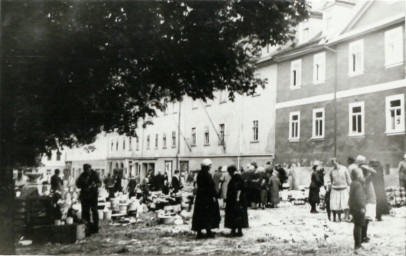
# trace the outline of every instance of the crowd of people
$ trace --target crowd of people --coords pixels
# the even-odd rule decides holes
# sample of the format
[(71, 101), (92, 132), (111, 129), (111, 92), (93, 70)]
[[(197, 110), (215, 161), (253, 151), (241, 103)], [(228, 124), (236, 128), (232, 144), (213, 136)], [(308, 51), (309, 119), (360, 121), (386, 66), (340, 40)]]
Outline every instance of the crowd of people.
[[(114, 170), (113, 175), (109, 174), (102, 182), (97, 172), (93, 170), (89, 164), (83, 165), (83, 171), (75, 182), (71, 179), (61, 179), (59, 170), (55, 170), (54, 174), (50, 179), (51, 194), (55, 198), (55, 202), (61, 198), (62, 191), (68, 187), (76, 185), (80, 190), (79, 198), (82, 208), (82, 219), (87, 225), (87, 234), (98, 233), (98, 215), (97, 211), (98, 189), (104, 185), (108, 193), (107, 199), (114, 197), (116, 193), (125, 191), (130, 197), (141, 196), (142, 200), (146, 201), (150, 190), (155, 191), (161, 191), (165, 194), (177, 194), (183, 187), (183, 182), (194, 186), (194, 208), (192, 222), (192, 230), (197, 232), (196, 238), (212, 238), (216, 236), (212, 231), (220, 226), (220, 209), (224, 207), (225, 213), (224, 227), (231, 229), (230, 237), (243, 236), (242, 229), (248, 227), (248, 208), (257, 209), (264, 209), (268, 207), (278, 207), (280, 199), (279, 191), (284, 183), (291, 188), (292, 184), (291, 170), (278, 164), (273, 168), (269, 161), (266, 166), (258, 166), (254, 161), (245, 168), (238, 168), (234, 165), (222, 166), (212, 170), (212, 160), (206, 159), (201, 162), (201, 170), (190, 172), (185, 180), (176, 169), (170, 181), (166, 173), (149, 171), (147, 177), (141, 182), (134, 177), (130, 177), (128, 181), (123, 178), (122, 170)], [(328, 219), (337, 222), (354, 222), (354, 246), (356, 250), (363, 248), (361, 244), (369, 241), (368, 232), (368, 223), (373, 220), (382, 221), (382, 215), (388, 213), (389, 207), (385, 194), (384, 171), (382, 164), (376, 160), (372, 160), (367, 164), (365, 156), (360, 155), (355, 158), (349, 157), (346, 166), (339, 163), (336, 158), (331, 158), (331, 166), (327, 172), (321, 161), (313, 161), (308, 201), (311, 206), (310, 213), (318, 213), (317, 207), (321, 203), (320, 188), (325, 187), (324, 205), (326, 209)], [(406, 153), (398, 168), (400, 186), (406, 186)], [(24, 183), (24, 177), (19, 173), (16, 182), (17, 187)]]
[[(331, 159), (331, 168), (327, 176), (329, 177), (325, 183), (324, 178), (326, 173), (320, 161), (313, 162), (312, 170), (311, 183), (309, 189), (309, 202), (311, 206), (311, 213), (318, 213), (316, 207), (320, 202), (320, 188), (324, 186), (326, 190), (324, 201), (328, 219), (331, 220), (331, 213), (333, 213), (333, 221), (341, 222), (343, 212), (344, 214), (344, 221), (354, 223), (354, 246), (355, 250), (362, 248), (361, 244), (369, 242), (368, 231), (368, 223), (375, 220), (382, 221), (382, 215), (389, 213), (389, 205), (386, 198), (384, 179), (383, 167), (380, 162), (376, 160), (371, 160), (368, 165), (365, 157), (360, 155), (355, 158), (348, 157), (348, 167), (341, 165), (336, 158)], [(399, 168), (399, 174), (401, 174), (402, 161)], [(406, 159), (406, 153), (404, 157)]]
[(212, 238), (216, 236), (211, 230), (218, 228), (220, 223), (220, 207), (219, 200), (223, 201), (222, 206), (225, 210), (225, 214), (224, 227), (231, 229), (230, 237), (243, 236), (242, 229), (249, 227), (247, 209), (250, 207), (254, 209), (269, 207), (278, 207), (280, 199), (279, 191), (282, 187), (282, 183), (288, 180), (288, 176), (284, 168), (280, 165), (276, 165), (274, 170), (269, 161), (266, 167), (259, 166), (254, 162), (248, 165), (246, 172), (243, 168), (237, 169), (236, 165), (223, 166), (211, 172), (212, 164), (212, 160), (206, 159), (201, 162), (201, 169), (198, 173), (195, 181), (196, 193), (192, 224), (192, 230), (197, 232), (196, 239), (207, 238)]

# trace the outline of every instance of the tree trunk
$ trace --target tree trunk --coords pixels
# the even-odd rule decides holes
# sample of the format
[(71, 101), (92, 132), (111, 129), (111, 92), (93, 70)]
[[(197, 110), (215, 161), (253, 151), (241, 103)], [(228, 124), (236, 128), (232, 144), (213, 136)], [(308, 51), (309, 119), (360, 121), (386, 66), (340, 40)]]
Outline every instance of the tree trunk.
[(15, 254), (15, 243), (14, 220), (14, 193), (13, 170), (14, 139), (13, 132), (15, 98), (15, 88), (11, 84), (6, 82), (4, 68), (6, 64), (4, 60), (5, 52), (3, 48), (3, 27), (5, 26), (4, 21), (4, 9), (1, 1), (0, 6), (0, 18), (1, 22), (0, 33), (0, 111), (0, 254)]

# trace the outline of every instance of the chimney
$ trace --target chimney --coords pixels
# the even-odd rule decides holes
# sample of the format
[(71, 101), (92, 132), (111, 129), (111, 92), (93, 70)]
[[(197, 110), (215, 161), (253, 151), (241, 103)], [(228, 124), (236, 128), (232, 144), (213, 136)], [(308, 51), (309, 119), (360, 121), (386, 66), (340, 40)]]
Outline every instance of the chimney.
[(328, 39), (340, 32), (346, 24), (352, 13), (352, 10), (355, 5), (355, 1), (345, 0), (333, 0), (331, 1), (327, 1), (322, 9), (323, 15), (323, 35)]

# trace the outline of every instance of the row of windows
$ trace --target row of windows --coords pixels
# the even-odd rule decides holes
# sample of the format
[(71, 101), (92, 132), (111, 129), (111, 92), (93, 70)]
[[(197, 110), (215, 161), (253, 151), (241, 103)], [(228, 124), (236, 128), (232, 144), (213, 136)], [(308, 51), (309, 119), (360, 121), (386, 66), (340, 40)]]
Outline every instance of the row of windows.
[[(176, 148), (176, 132), (174, 131), (172, 131), (171, 142), (171, 146), (172, 148)], [(162, 138), (162, 146), (165, 150), (167, 147), (167, 137), (166, 133), (163, 133)], [(149, 149), (151, 148), (151, 139), (150, 135), (147, 135), (146, 140), (146, 148)], [(154, 143), (156, 150), (158, 147), (159, 137), (158, 132), (156, 135), (155, 133), (155, 138)]]
[[(385, 107), (386, 129), (386, 134), (401, 133), (405, 133), (404, 94), (399, 94), (386, 97)], [(349, 131), (348, 136), (363, 136), (365, 133), (365, 107), (364, 102), (349, 103)], [(324, 108), (319, 108), (317, 109), (313, 109), (312, 118), (312, 139), (321, 139), (325, 137), (325, 112)], [(290, 112), (289, 119), (289, 140), (293, 142), (300, 140), (300, 111)]]
[[(219, 145), (223, 145), (224, 144), (225, 136), (225, 124), (219, 124), (219, 132), (218, 137), (219, 141)], [(204, 129), (204, 145), (206, 146), (210, 145), (210, 130), (209, 126), (205, 126)], [(192, 127), (194, 128), (191, 128), (191, 142), (190, 140), (191, 146), (197, 146), (197, 136), (196, 127)]]
[[(56, 155), (56, 161), (61, 161), (61, 152), (57, 152)], [(47, 160), (50, 161), (52, 160), (52, 154), (48, 154), (47, 156)]]
[[(384, 36), (385, 42), (384, 50), (385, 52), (385, 67), (389, 68), (403, 63), (403, 38), (402, 27), (398, 27), (393, 29), (386, 31)], [(364, 40), (360, 39), (349, 44), (348, 56), (349, 76), (354, 76), (363, 74), (364, 70)], [(326, 65), (326, 56), (325, 52), (314, 54), (313, 59), (313, 84), (325, 83)], [(290, 89), (297, 89), (301, 87), (302, 83), (302, 62), (300, 58), (291, 62), (290, 85)]]
[[(252, 120), (252, 141), (259, 141), (259, 124), (258, 120)], [(219, 141), (219, 145), (223, 145), (225, 141), (226, 129), (226, 124), (219, 124), (218, 137)], [(204, 132), (203, 136), (204, 140), (204, 145), (206, 146), (210, 145), (210, 129), (209, 125), (204, 127)], [(193, 127), (191, 130), (191, 138), (190, 142), (191, 146), (197, 146), (197, 127)], [(167, 148), (168, 144), (167, 134), (163, 132), (162, 137), (162, 148), (165, 149)], [(172, 130), (171, 143), (171, 147), (176, 149), (176, 132)], [(119, 149), (119, 141), (118, 139), (114, 142), (112, 139), (111, 144), (111, 151), (114, 151), (114, 148), (117, 152)], [(155, 149), (159, 148), (159, 135), (157, 132), (154, 137), (154, 145)], [(146, 135), (146, 149), (151, 149), (151, 135)], [(131, 151), (132, 149), (132, 141), (131, 136), (128, 141), (129, 145), (128, 150)], [(122, 149), (125, 150), (126, 148), (126, 139), (124, 138), (122, 142)], [(136, 137), (136, 150), (139, 151), (139, 139), (140, 138)]]
[[(111, 140), (110, 150), (113, 151), (115, 150), (118, 151), (120, 147), (119, 146), (119, 139), (117, 139), (114, 143), (114, 140)], [(129, 137), (128, 140), (128, 151), (131, 151), (133, 148), (132, 141), (132, 137)], [(122, 150), (126, 150), (126, 138), (123, 138), (122, 143)], [(135, 137), (136, 150), (139, 150), (139, 138), (137, 137)]]

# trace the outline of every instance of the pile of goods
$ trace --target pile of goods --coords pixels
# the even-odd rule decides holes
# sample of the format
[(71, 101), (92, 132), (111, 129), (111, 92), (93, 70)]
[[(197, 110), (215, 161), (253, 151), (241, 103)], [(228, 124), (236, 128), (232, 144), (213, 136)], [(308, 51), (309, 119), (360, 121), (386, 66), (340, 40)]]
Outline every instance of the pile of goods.
[(388, 187), (385, 189), (388, 202), (392, 207), (401, 207), (406, 205), (406, 192), (404, 188), (402, 187), (398, 187), (394, 186), (392, 187)]
[(166, 195), (159, 191), (155, 192), (150, 192), (145, 201), (140, 190), (136, 197), (128, 198), (128, 194), (118, 193), (108, 201), (105, 201), (102, 196), (99, 199), (99, 219), (113, 220), (117, 223), (126, 224), (145, 222), (150, 225), (154, 222), (161, 224), (181, 225), (188, 222), (192, 218), (192, 213), (188, 211), (190, 207), (190, 201), (193, 196), (192, 192), (186, 189), (174, 194)]
[(295, 205), (303, 205), (306, 203), (308, 195), (308, 190), (307, 190), (304, 188), (300, 190), (284, 190), (280, 191), (280, 193), (281, 203), (288, 202), (290, 203), (285, 205), (287, 205), (287, 206), (292, 204)]

